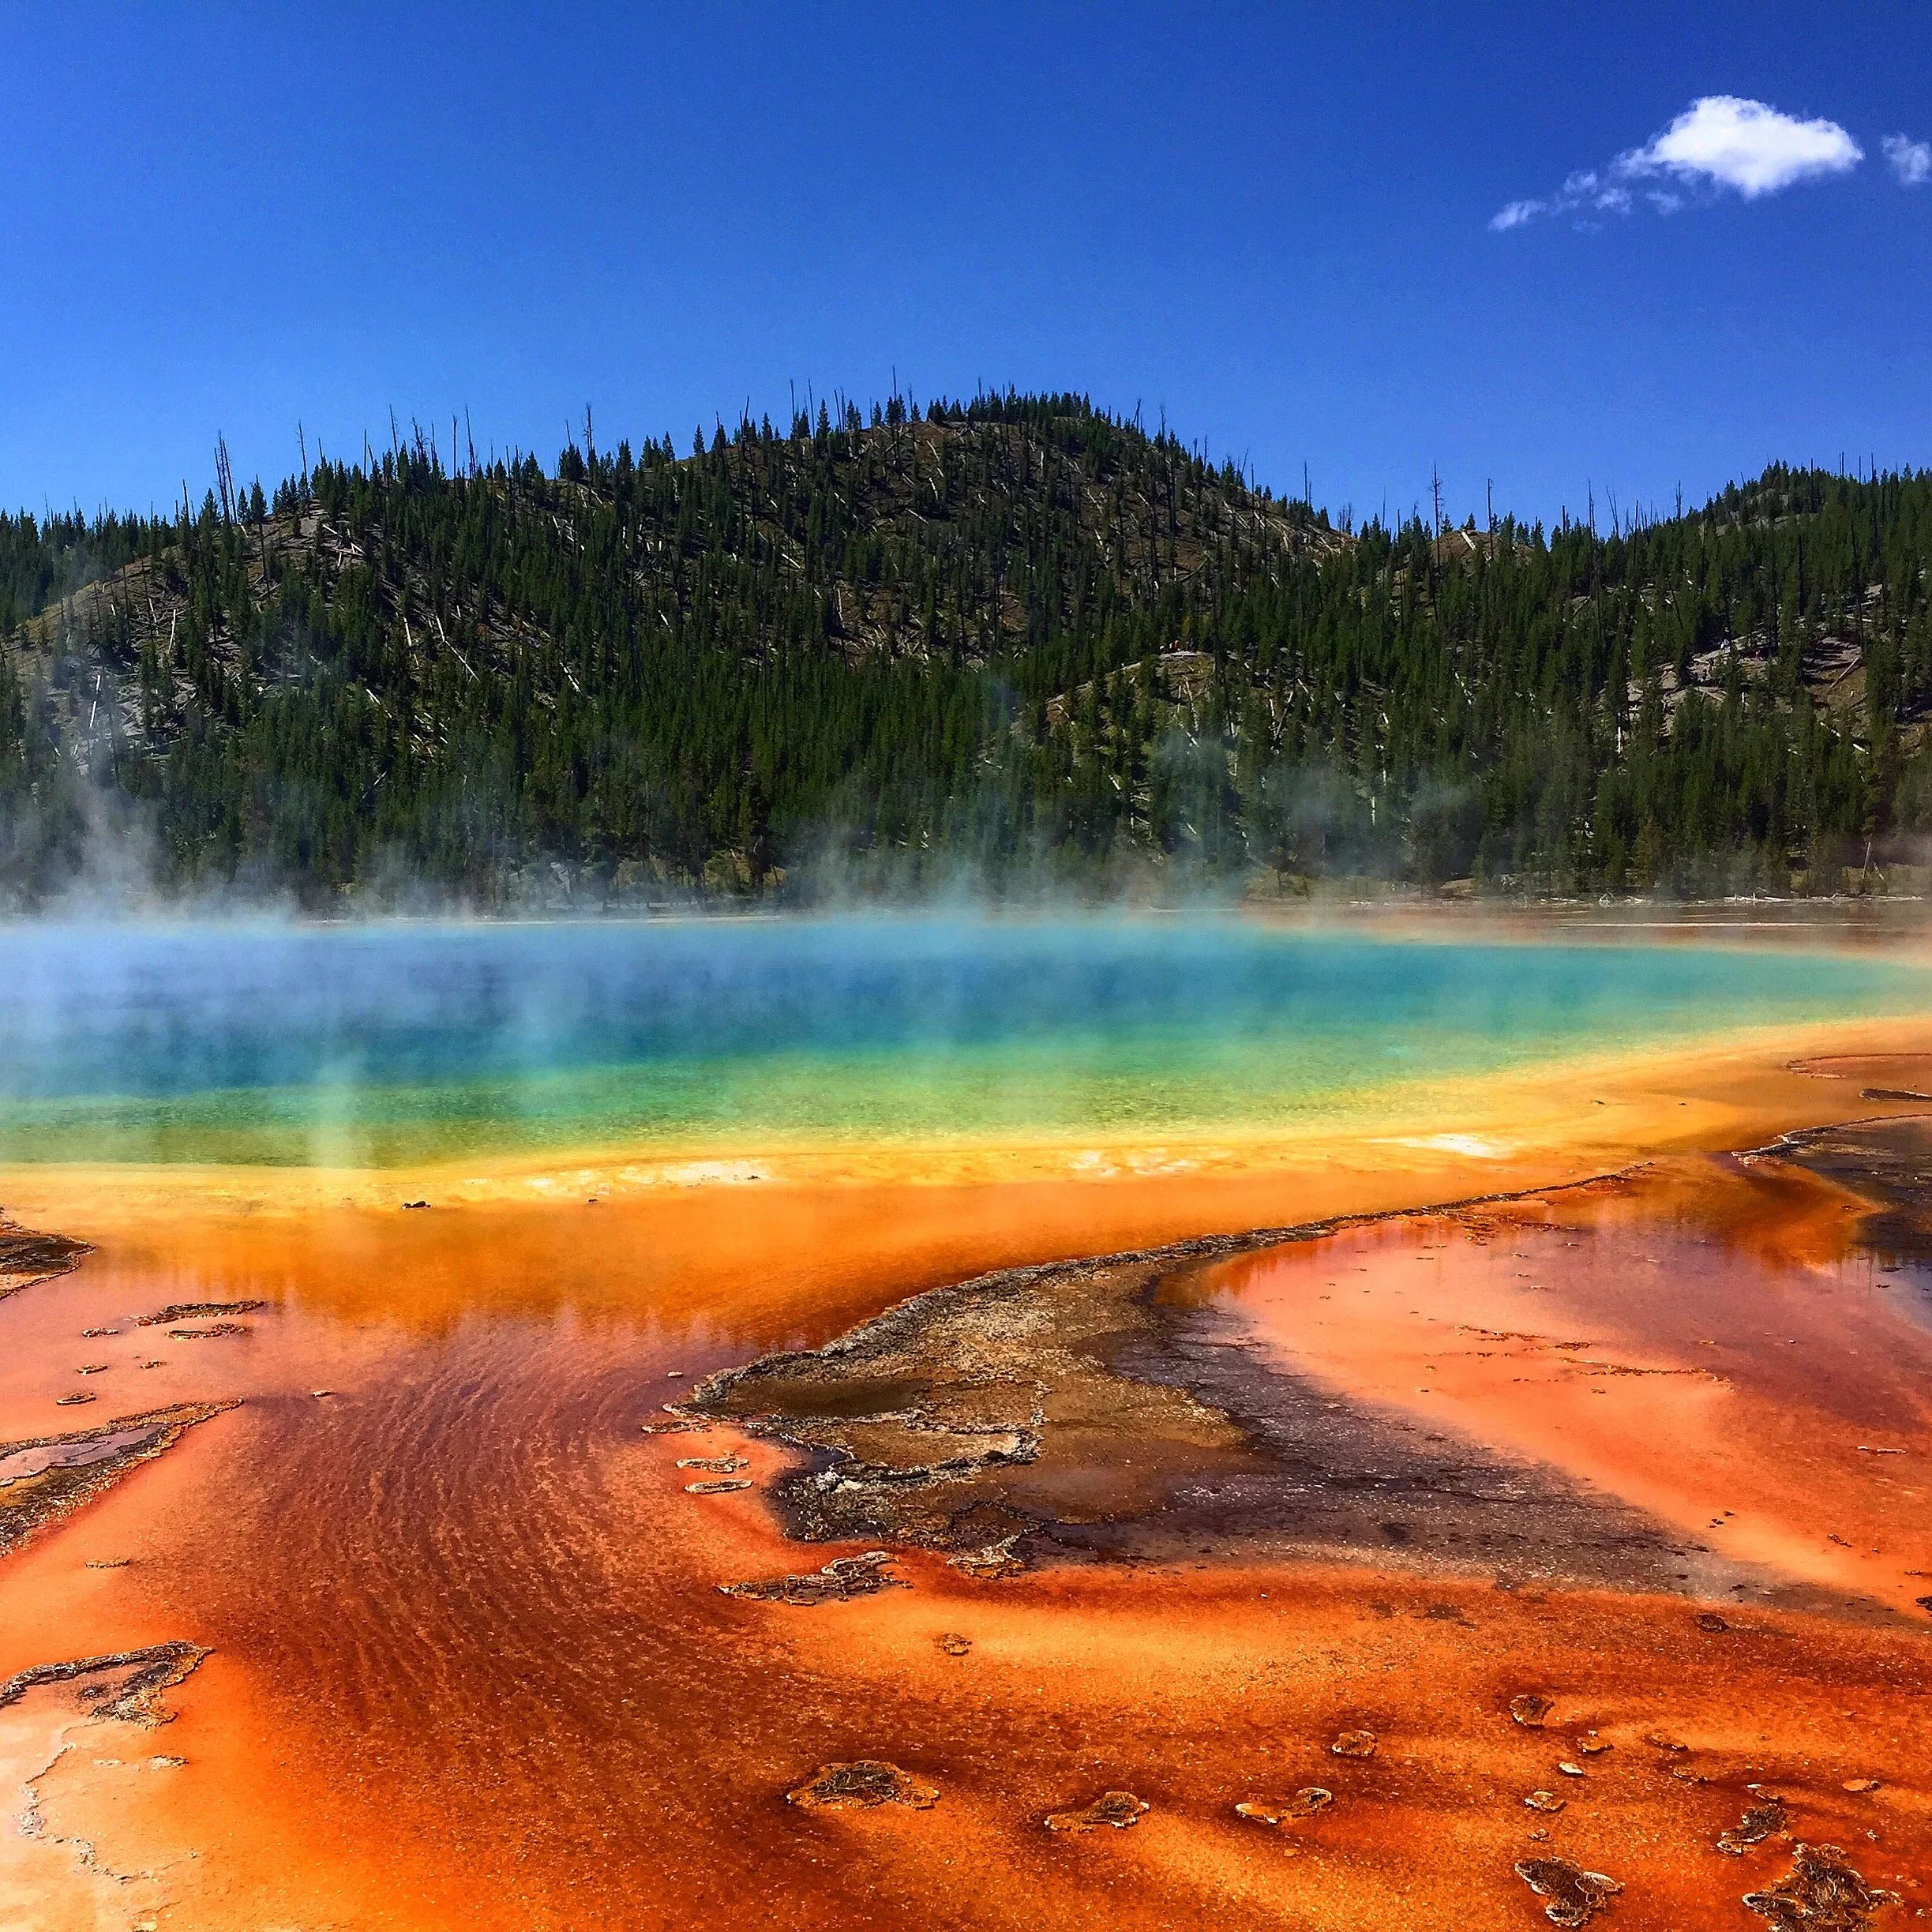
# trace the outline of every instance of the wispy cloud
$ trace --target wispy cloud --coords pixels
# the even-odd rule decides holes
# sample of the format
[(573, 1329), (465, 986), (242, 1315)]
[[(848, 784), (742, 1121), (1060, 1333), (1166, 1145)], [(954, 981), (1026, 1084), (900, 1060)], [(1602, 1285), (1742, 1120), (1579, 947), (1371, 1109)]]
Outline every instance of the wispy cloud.
[(1900, 185), (1908, 187), (1920, 186), (1932, 179), (1932, 143), (1913, 140), (1902, 133), (1886, 137), (1881, 145)]
[(1546, 201), (1534, 199), (1521, 199), (1508, 204), (1492, 217), (1489, 225), (1493, 231), (1504, 232), (1521, 226), (1551, 211), (1550, 204)]
[[(1642, 187), (1643, 199), (1660, 215), (1675, 213), (1690, 193), (1732, 192), (1750, 201), (1810, 181), (1848, 173), (1863, 160), (1863, 150), (1845, 128), (1826, 118), (1799, 119), (1759, 101), (1729, 96), (1700, 97), (1650, 141), (1621, 153), (1604, 167), (1574, 172), (1552, 195), (1511, 202), (1490, 220), (1492, 231), (1506, 231), (1547, 215), (1628, 215), (1635, 205), (1634, 184), (1664, 183)], [(1932, 151), (1900, 135), (1887, 140), (1885, 149), (1901, 181), (1915, 182), (1932, 175)]]

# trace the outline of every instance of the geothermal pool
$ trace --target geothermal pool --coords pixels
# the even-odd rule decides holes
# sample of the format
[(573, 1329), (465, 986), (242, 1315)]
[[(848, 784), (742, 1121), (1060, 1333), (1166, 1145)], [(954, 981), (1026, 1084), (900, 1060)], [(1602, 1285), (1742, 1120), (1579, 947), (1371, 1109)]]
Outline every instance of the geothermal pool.
[(17, 929), (0, 1007), (0, 1927), (578, 1929), (753, 1926), (1253, 1927), (1890, 1926), (1932, 1906), (1932, 985), (1903, 954), (1371, 939), (1215, 924), (909, 920), (703, 926)]
[(1224, 921), (977, 921), (907, 918), (554, 925), (26, 927), (7, 935), (10, 966), (0, 985), (0, 1158), (394, 1165), (493, 1150), (632, 1147), (681, 1142), (767, 1150), (782, 1142), (1109, 1135), (1268, 1127), (1382, 1109), (1416, 1085), (1675, 1042), (1740, 1026), (1912, 1011), (1932, 985), (1923, 969), (1884, 957), (1704, 947), (1395, 942)]

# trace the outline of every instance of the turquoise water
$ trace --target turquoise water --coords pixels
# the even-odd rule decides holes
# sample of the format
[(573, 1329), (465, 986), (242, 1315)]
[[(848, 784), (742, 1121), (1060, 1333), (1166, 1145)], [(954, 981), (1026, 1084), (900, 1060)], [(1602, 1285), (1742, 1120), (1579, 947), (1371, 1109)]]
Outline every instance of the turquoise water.
[(1734, 1026), (1932, 1009), (1932, 976), (1886, 958), (1705, 947), (1412, 942), (1274, 930), (1233, 919), (1004, 921), (913, 918), (594, 925), (26, 925), (0, 931), (0, 1159), (376, 1164), (531, 1147), (1162, 1131), (1284, 1125), (1370, 1104), (1412, 1083), (1709, 1034)]

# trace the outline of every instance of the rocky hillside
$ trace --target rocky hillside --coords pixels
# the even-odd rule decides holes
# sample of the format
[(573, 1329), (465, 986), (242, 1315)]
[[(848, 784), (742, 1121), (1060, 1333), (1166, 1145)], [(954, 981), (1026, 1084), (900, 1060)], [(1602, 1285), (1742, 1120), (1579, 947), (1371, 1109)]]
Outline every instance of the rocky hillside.
[(1574, 527), (1344, 528), (1075, 397), (1007, 397), (719, 428), (681, 455), (665, 443), (599, 449), (589, 430), (547, 471), (531, 459), (486, 466), (421, 433), (352, 465), (321, 460), (273, 491), (219, 486), (170, 520), (0, 518), (0, 875), (17, 898), (53, 890), (107, 826), (140, 838), (165, 882), (238, 880), (324, 897), (410, 880), (488, 899), (510, 892), (592, 902), (810, 887), (834, 872), (875, 883), (1204, 881), (1277, 890), (1325, 872), (1568, 890), (1673, 885), (1878, 883), (1931, 813), (1919, 723), (1932, 692), (1924, 570), (1932, 545), (1932, 482), (1773, 471), (1694, 513), (1604, 535)]

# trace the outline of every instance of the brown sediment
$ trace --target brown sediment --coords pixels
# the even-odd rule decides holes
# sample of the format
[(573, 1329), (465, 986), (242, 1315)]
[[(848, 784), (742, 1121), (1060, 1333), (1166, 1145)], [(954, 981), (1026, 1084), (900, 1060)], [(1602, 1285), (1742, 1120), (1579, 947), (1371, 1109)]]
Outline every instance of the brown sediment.
[(1740, 1855), (1749, 1848), (1762, 1843), (1766, 1838), (1784, 1830), (1789, 1818), (1782, 1801), (1774, 1797), (1769, 1797), (1745, 1809), (1739, 1822), (1720, 1833), (1716, 1842), (1718, 1851), (1732, 1855)]
[(0, 1444), (0, 1558), (13, 1554), (38, 1532), (69, 1516), (106, 1491), (133, 1468), (159, 1456), (174, 1444), (187, 1428), (236, 1405), (226, 1401), (182, 1405), (120, 1419), (82, 1431)]
[(88, 1244), (61, 1235), (32, 1231), (0, 1217), (0, 1300), (26, 1288), (73, 1270), (90, 1250)]
[(1764, 1919), (1771, 1932), (1866, 1932), (1878, 1911), (1900, 1904), (1898, 1894), (1868, 1885), (1838, 1847), (1825, 1844), (1813, 1847), (1801, 1844), (1795, 1847), (1791, 1870), (1772, 1886), (1745, 1895), (1743, 1904)]
[[(682, 1408), (805, 1452), (772, 1491), (789, 1530), (808, 1540), (891, 1538), (946, 1551), (976, 1574), (1004, 1574), (1045, 1555), (1152, 1558), (1302, 1549), (1451, 1561), (1510, 1575), (1637, 1582), (1661, 1589), (1711, 1581), (1722, 1565), (1671, 1528), (1540, 1458), (1411, 1423), (1383, 1408), (1337, 1400), (1322, 1382), (1264, 1357), (1201, 1285), (1225, 1279), (1210, 1264), (1234, 1257), (1314, 1253), (1327, 1240), (1405, 1232), (1418, 1217), (1397, 1214), (1197, 1240), (1153, 1251), (1012, 1270), (928, 1292), (812, 1351), (787, 1351), (706, 1379)], [(1602, 1360), (1581, 1341), (1484, 1328), (1482, 1337), (1551, 1351), (1578, 1377), (1708, 1376), (1705, 1366)], [(1431, 1229), (1447, 1221), (1480, 1247), (1521, 1217), (1520, 1199), (1491, 1196), (1427, 1217)], [(1588, 1199), (1620, 1184), (1613, 1180), (1566, 1191)], [(1555, 1196), (1546, 1191), (1529, 1205), (1541, 1216)]]
[(1250, 1799), (1237, 1802), (1234, 1807), (1237, 1815), (1271, 1826), (1310, 1818), (1328, 1809), (1334, 1803), (1334, 1793), (1325, 1788), (1311, 1786), (1302, 1788), (1289, 1798), (1277, 1800)]
[(888, 1804), (916, 1810), (929, 1809), (939, 1800), (937, 1788), (921, 1783), (897, 1765), (884, 1761), (867, 1760), (823, 1765), (809, 1780), (785, 1794), (788, 1803), (807, 1810), (830, 1810), (869, 1809)]
[(906, 1586), (903, 1580), (888, 1574), (893, 1559), (887, 1551), (872, 1551), (857, 1555), (833, 1559), (818, 1571), (772, 1579), (719, 1585), (720, 1594), (747, 1600), (778, 1602), (794, 1607), (812, 1607), (872, 1595), (884, 1589)]
[(133, 1326), (141, 1327), (163, 1326), (171, 1323), (235, 1315), (257, 1311), (271, 1305), (265, 1300), (256, 1298), (236, 1300), (171, 1304), (152, 1313), (133, 1318)]
[(1567, 1859), (1554, 1856), (1522, 1859), (1514, 1869), (1538, 1897), (1545, 1900), (1544, 1914), (1550, 1923), (1560, 1927), (1576, 1928), (1585, 1926), (1623, 1886), (1602, 1873), (1586, 1870)]
[(1085, 1806), (1048, 1814), (1043, 1821), (1046, 1830), (1060, 1833), (1082, 1833), (1101, 1829), (1123, 1829), (1135, 1826), (1151, 1808), (1148, 1803), (1128, 1791), (1109, 1790)]
[(1932, 1262), (1932, 1166), (1926, 1157), (1932, 1146), (1932, 1115), (1909, 1119), (1852, 1123), (1795, 1131), (1783, 1138), (1774, 1150), (1780, 1159), (1845, 1187), (1870, 1206), (1858, 1229), (1859, 1241), (1889, 1262)]
[(1388, 1549), (1551, 1574), (1666, 1580), (1686, 1561), (1680, 1548), (1629, 1511), (1577, 1491), (1524, 1461), (1497, 1459), (1334, 1401), (1292, 1375), (1257, 1367), (1176, 1285), (1206, 1261), (1320, 1239), (1355, 1222), (1180, 1242), (1162, 1250), (1014, 1270), (929, 1292), (815, 1350), (787, 1352), (706, 1379), (685, 1407), (805, 1451), (805, 1465), (780, 1477), (774, 1492), (790, 1529), (809, 1540), (893, 1537), (1003, 1570), (1016, 1566), (1021, 1551), (1161, 1556), (1199, 1549)]
[(183, 1683), (209, 1653), (205, 1648), (178, 1640), (141, 1649), (29, 1667), (0, 1683), (0, 1710), (16, 1704), (32, 1691), (51, 1686), (77, 1686), (77, 1696), (95, 1716), (155, 1726), (171, 1721), (172, 1714), (163, 1701), (163, 1694)]

